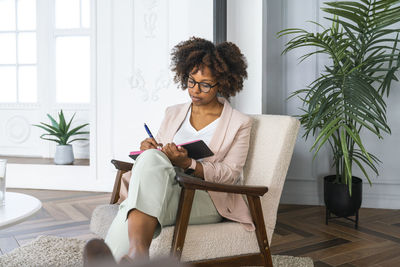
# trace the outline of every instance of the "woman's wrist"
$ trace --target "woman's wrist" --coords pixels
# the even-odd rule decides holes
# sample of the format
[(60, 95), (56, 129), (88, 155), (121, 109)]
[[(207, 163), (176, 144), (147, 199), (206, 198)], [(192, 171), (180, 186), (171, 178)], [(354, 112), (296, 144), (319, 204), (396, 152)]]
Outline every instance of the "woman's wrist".
[(186, 170), (192, 166), (192, 161), (194, 160), (190, 158), (189, 157), (186, 161), (184, 166), (183, 169)]
[(193, 159), (191, 159), (191, 164), (186, 168), (185, 169), (185, 173), (191, 175), (193, 175), (194, 171), (195, 173), (197, 162)]

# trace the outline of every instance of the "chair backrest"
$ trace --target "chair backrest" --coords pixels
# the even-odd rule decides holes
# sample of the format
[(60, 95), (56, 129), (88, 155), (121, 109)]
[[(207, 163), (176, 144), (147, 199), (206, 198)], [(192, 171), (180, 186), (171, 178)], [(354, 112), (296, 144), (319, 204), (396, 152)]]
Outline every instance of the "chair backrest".
[(249, 152), (246, 163), (244, 167), (244, 184), (268, 186), (269, 190), (262, 198), (261, 201), (269, 242), (271, 242), (273, 231), (275, 227), (277, 211), (283, 187), (287, 172), (291, 159), (300, 124), (298, 120), (290, 116), (274, 115), (250, 115), (253, 119), (253, 125), (251, 135)]

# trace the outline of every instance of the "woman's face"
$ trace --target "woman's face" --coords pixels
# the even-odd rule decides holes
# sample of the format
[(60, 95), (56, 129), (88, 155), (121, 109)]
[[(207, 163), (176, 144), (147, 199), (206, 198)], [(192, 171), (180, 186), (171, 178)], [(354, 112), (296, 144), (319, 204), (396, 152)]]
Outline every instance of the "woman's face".
[[(206, 105), (215, 101), (217, 101), (217, 94), (219, 86), (218, 86), (217, 82), (214, 77), (213, 77), (209, 68), (205, 66), (203, 69), (198, 68), (194, 68), (189, 75), (188, 82), (188, 91), (190, 96), (192, 100), (193, 105)], [(207, 90), (209, 92), (203, 92)], [(194, 88), (189, 88), (192, 87)]]

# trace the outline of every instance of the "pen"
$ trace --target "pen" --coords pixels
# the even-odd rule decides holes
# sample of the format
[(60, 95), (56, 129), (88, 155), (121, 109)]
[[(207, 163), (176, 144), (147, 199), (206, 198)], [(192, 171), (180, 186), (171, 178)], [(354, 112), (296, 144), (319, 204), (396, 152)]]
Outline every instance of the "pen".
[[(144, 125), (145, 129), (148, 134), (150, 138), (154, 138), (150, 130), (146, 124), (145, 122)], [(160, 144), (159, 146), (158, 144), (157, 149), (159, 149), (160, 151), (161, 147)]]
[(145, 122), (144, 125), (146, 131), (150, 138), (154, 138), (151, 132)]

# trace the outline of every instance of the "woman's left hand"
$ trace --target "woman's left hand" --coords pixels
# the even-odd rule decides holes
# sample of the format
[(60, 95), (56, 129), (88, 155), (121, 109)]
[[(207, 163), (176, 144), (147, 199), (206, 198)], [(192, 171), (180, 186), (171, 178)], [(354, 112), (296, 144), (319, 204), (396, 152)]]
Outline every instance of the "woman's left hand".
[(177, 166), (183, 169), (184, 169), (188, 168), (191, 164), (191, 160), (188, 156), (188, 153), (186, 149), (182, 147), (178, 147), (173, 143), (168, 143), (162, 147), (161, 151), (164, 152), (174, 166)]

